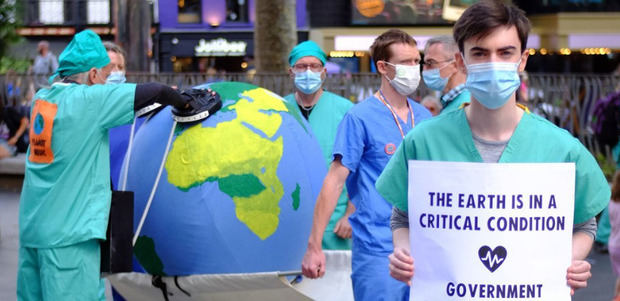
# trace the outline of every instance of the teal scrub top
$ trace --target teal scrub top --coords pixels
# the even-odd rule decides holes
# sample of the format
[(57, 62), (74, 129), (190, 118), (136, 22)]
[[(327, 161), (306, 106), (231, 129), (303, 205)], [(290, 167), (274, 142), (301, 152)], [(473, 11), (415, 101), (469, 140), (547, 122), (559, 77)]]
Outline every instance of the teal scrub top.
[(61, 247), (93, 239), (105, 239), (109, 213), (111, 195), (110, 182), (108, 129), (132, 122), (134, 114), (134, 106), (135, 84), (95, 85), (91, 86), (75, 84), (55, 83), (51, 88), (38, 90), (34, 98), (33, 103), (30, 133), (30, 144), (27, 154), (25, 177), (20, 200), (19, 217), (20, 241), (22, 247), (39, 248)]
[(445, 107), (444, 106), (439, 114), (443, 114), (451, 112), (459, 109), (465, 103), (469, 103), (471, 94), (470, 93), (467, 89), (463, 89), (460, 94), (451, 101), (447, 103)]
[[(316, 104), (313, 108), (308, 117), (308, 121), (318, 141), (328, 168), (333, 160), (333, 152), (334, 143), (339, 124), (344, 116), (353, 105), (352, 102), (338, 95), (324, 90), (321, 96)], [(344, 188), (339, 198), (334, 212), (332, 215), (325, 231), (332, 232), (338, 220), (344, 216), (346, 210), (348, 198), (346, 188)], [(290, 94), (284, 97), (287, 101), (297, 104), (294, 94)], [(296, 104), (294, 107), (299, 111), (299, 108)], [(351, 248), (346, 245), (341, 248)]]
[[(499, 160), (500, 163), (540, 163), (547, 162), (551, 163), (574, 162), (576, 169), (574, 223), (582, 223), (600, 213), (606, 206), (610, 197), (610, 188), (602, 172), (594, 158), (580, 142), (569, 133), (541, 117), (528, 112), (523, 115)], [(386, 200), (406, 212), (408, 208), (407, 190), (408, 186), (408, 160), (452, 161), (461, 162), (483, 162), (474, 144), (470, 127), (464, 110), (458, 110), (447, 114), (443, 114), (419, 125), (409, 133), (388, 164), (376, 183), (377, 190)]]

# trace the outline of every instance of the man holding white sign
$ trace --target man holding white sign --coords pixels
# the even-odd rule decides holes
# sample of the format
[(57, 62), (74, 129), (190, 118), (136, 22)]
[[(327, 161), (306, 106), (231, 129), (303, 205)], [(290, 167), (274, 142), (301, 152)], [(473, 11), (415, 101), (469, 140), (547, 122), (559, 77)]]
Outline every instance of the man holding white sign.
[[(581, 143), (567, 132), (516, 104), (515, 92), (520, 83), (518, 73), (524, 70), (528, 56), (526, 44), (530, 26), (525, 14), (516, 7), (497, 1), (481, 1), (468, 8), (454, 26), (454, 37), (460, 52), (455, 57), (458, 67), (467, 74), (466, 88), (471, 92), (471, 104), (462, 109), (438, 116), (421, 124), (410, 132), (395, 153), (376, 183), (378, 192), (395, 207), (392, 217), (394, 252), (390, 256), (390, 272), (394, 278), (410, 284), (414, 275), (414, 261), (409, 251), (408, 199), (429, 187), (410, 186), (418, 170), (408, 164), (413, 160), (504, 163), (569, 163), (574, 166), (574, 177), (562, 180), (531, 171), (518, 177), (533, 178), (542, 183), (542, 188), (522, 187), (492, 180), (486, 191), (461, 191), (457, 188), (436, 187), (437, 191), (427, 191), (427, 195), (418, 195), (421, 203), (435, 207), (422, 213), (413, 208), (410, 212), (416, 227), (455, 229), (460, 235), (471, 234), (487, 238), (485, 233), (514, 231), (510, 235), (526, 235), (519, 244), (533, 247), (531, 237), (556, 232), (551, 237), (558, 238), (574, 224), (572, 234), (572, 253), (558, 244), (539, 251), (543, 253), (569, 254), (572, 260), (564, 278), (572, 290), (587, 286), (591, 266), (584, 260), (591, 248), (596, 227), (593, 219), (607, 204), (610, 194), (607, 182), (593, 157)], [(499, 288), (496, 282), (465, 283), (469, 279), (455, 279), (450, 273), (443, 279), (454, 279), (437, 292), (446, 298), (497, 298)], [(470, 267), (473, 274), (482, 264), (491, 280), (503, 267), (501, 261), (519, 257), (501, 243), (501, 238), (488, 238), (497, 245), (481, 245), (477, 253), (479, 264)], [(540, 281), (531, 283), (507, 283), (501, 288), (505, 298), (549, 298), (550, 290)], [(441, 257), (443, 251), (436, 253), (440, 260), (434, 260), (432, 265), (452, 267), (461, 263), (450, 256), (465, 250), (453, 249), (449, 257)], [(541, 276), (533, 273), (529, 260), (518, 262), (522, 274), (553, 279), (564, 276), (548, 272)], [(573, 201), (570, 195), (559, 196), (563, 189), (574, 195), (573, 219), (562, 213), (567, 202)], [(501, 211), (519, 209), (519, 202), (524, 209), (546, 210), (535, 213)], [(475, 183), (479, 177), (460, 175), (458, 179), (466, 183)], [(447, 240), (435, 240), (439, 245), (453, 243)], [(429, 275), (420, 275), (417, 270), (414, 282)], [(488, 173), (488, 169), (478, 170), (477, 176)], [(433, 176), (435, 172), (424, 174), (420, 171), (420, 176)], [(513, 171), (500, 166), (507, 175)], [(568, 182), (574, 183), (574, 188), (563, 185)], [(413, 286), (412, 297), (419, 293)], [(428, 263), (418, 262), (415, 266), (420, 267)], [(453, 163), (452, 168), (456, 170), (459, 165)], [(471, 202), (467, 193), (474, 195)], [(479, 209), (478, 213), (467, 211)]]

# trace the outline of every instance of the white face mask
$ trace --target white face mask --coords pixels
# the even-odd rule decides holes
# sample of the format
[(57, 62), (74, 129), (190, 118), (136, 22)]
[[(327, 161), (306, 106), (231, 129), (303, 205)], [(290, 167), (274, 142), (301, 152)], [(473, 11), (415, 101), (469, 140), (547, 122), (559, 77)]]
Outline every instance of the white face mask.
[(395, 67), (395, 75), (394, 79), (390, 80), (386, 75), (386, 77), (393, 88), (400, 94), (404, 96), (407, 96), (413, 93), (417, 88), (419, 84), (420, 78), (420, 65), (408, 65), (394, 64), (387, 62), (385, 63)]

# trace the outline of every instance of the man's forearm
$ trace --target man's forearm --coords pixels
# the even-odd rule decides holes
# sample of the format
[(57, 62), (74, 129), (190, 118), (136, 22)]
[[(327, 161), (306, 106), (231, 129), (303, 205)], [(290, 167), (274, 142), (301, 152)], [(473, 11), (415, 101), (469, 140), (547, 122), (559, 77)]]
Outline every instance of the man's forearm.
[(136, 89), (134, 103), (134, 110), (137, 111), (147, 106), (157, 102), (163, 105), (169, 105), (180, 108), (184, 107), (186, 103), (178, 92), (172, 88), (158, 83), (145, 83), (141, 84), (137, 84)]
[(410, 251), (409, 230), (409, 228), (398, 228), (393, 231), (393, 243), (394, 249), (399, 248), (406, 249), (404, 250)]
[(320, 250), (323, 234), (331, 216), (335, 209), (339, 197), (342, 192), (346, 178), (348, 175), (348, 170), (338, 162), (334, 161), (332, 164), (328, 173), (324, 180), (323, 185), (316, 203), (314, 211), (312, 228), (308, 243), (308, 249)]
[(337, 204), (337, 200), (342, 190), (342, 186), (335, 183), (331, 182), (329, 175), (324, 179), (323, 187), (320, 193), (315, 206), (313, 218), (313, 224), (308, 245), (309, 248), (313, 248), (320, 249), (324, 231), (328, 223), (330, 218), (334, 211)]
[(572, 260), (584, 260), (590, 252), (593, 242), (593, 240), (591, 236), (584, 232), (574, 232), (572, 238)]

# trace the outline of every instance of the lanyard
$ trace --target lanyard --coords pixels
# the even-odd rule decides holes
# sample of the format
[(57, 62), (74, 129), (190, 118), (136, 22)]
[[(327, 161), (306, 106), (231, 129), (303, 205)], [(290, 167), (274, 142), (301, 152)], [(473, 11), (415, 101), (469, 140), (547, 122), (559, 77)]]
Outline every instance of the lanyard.
[[(383, 94), (381, 90), (379, 90), (380, 96), (378, 99), (388, 108), (391, 113), (403, 139), (405, 135), (396, 114), (389, 103), (387, 103), (387, 100)], [(411, 116), (412, 129), (414, 126), (414, 116), (408, 101), (406, 101), (407, 105), (407, 107)]]

